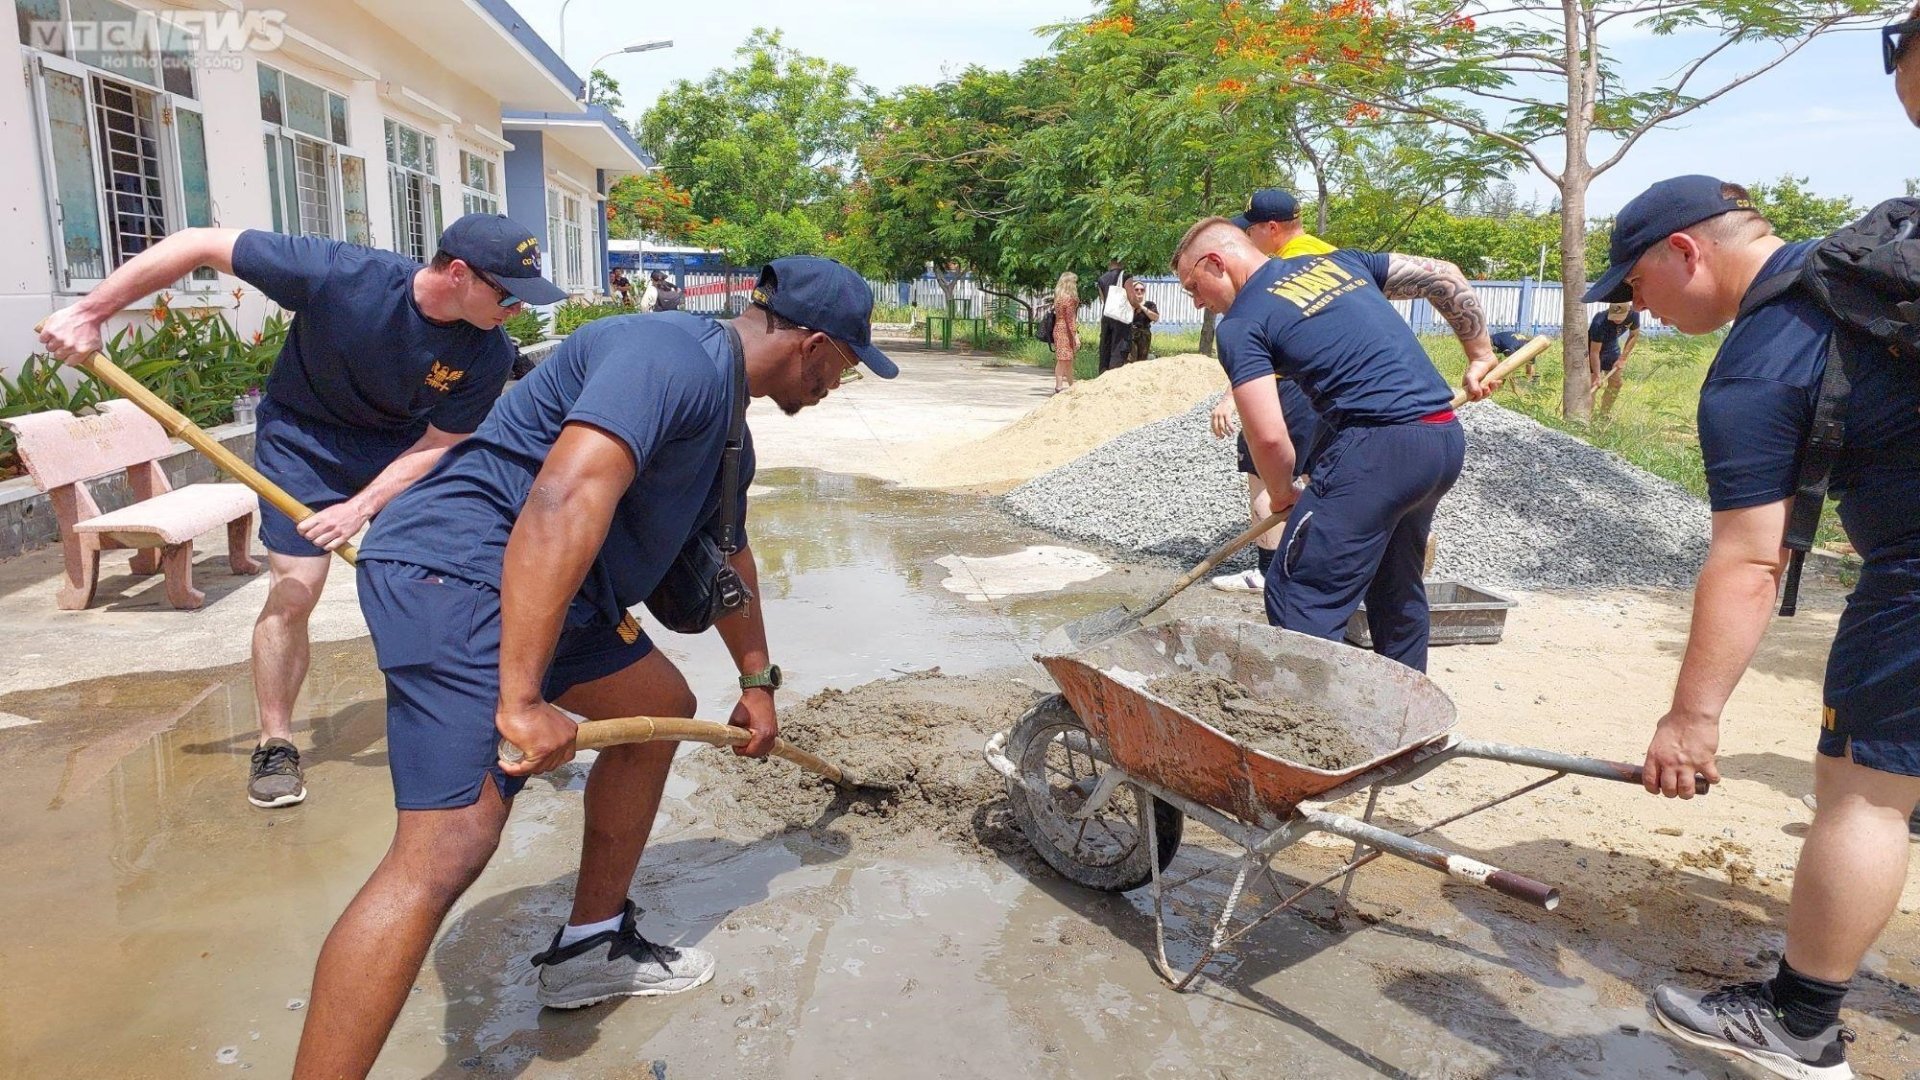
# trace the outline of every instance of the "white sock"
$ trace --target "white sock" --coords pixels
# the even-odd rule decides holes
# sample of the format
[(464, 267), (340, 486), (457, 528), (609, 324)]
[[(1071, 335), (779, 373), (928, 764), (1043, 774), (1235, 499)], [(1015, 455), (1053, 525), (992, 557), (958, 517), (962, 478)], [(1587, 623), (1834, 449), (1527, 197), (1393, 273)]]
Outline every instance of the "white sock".
[(623, 916), (618, 915), (599, 922), (582, 925), (569, 924), (563, 927), (559, 943), (559, 947), (566, 947), (603, 932), (610, 932), (618, 930)]

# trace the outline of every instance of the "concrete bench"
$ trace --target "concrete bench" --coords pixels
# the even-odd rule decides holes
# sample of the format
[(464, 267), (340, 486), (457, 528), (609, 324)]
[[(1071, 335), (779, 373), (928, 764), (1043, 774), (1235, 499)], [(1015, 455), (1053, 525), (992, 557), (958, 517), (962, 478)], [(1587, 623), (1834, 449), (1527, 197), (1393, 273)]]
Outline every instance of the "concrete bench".
[[(102, 403), (95, 415), (77, 416), (60, 409), (3, 420), (15, 434), (19, 456), (36, 484), (49, 498), (60, 526), (66, 574), (56, 600), (62, 610), (83, 610), (91, 604), (97, 585), (100, 551), (135, 548), (129, 569), (139, 575), (164, 571), (167, 599), (177, 609), (200, 608), (206, 597), (192, 585), (192, 543), (195, 536), (224, 524), (227, 528), (229, 565), (234, 574), (255, 574), (261, 567), (248, 553), (258, 501), (250, 490), (239, 484), (195, 484), (173, 490), (156, 460), (172, 451), (165, 429), (131, 402), (115, 400)], [(103, 515), (85, 484), (122, 469), (138, 502)]]

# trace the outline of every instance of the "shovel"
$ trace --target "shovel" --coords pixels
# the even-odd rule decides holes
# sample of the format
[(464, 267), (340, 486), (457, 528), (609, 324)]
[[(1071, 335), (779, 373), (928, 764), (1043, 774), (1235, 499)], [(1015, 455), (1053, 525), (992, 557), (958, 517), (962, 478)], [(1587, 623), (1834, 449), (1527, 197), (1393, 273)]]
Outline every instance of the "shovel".
[[(312, 516), (313, 512), (224, 446), (192, 421), (123, 370), (102, 352), (96, 351), (78, 366), (130, 401), (157, 421), (169, 435), (181, 439), (210, 459), (219, 469), (253, 491), (296, 523)], [(351, 543), (343, 543), (332, 551), (352, 566), (357, 562), (357, 552)]]
[[(580, 722), (573, 745), (576, 750), (598, 749), (613, 745), (671, 741), (697, 742), (718, 746), (737, 746), (746, 744), (753, 736), (746, 730), (732, 725), (694, 719), (637, 716)], [(798, 748), (783, 739), (776, 739), (771, 754), (827, 779), (843, 789), (864, 789), (881, 792), (897, 791), (901, 785), (864, 779), (844, 767)], [(496, 750), (502, 762), (515, 763), (524, 760), (526, 754), (518, 747), (502, 737)]]
[(1068, 623), (1049, 631), (1039, 644), (1042, 653), (1058, 655), (1078, 650), (1138, 627), (1142, 619), (1155, 611), (1257, 537), (1285, 521), (1288, 511), (1283, 510), (1270, 515), (1227, 542), (1178, 579), (1168, 588), (1137, 610), (1119, 606)]
[[(1544, 336), (1536, 336), (1526, 342), (1489, 372), (1486, 381), (1504, 380), (1510, 373), (1538, 356), (1554, 343), (1555, 339)], [(1459, 407), (1467, 402), (1467, 393), (1464, 387), (1455, 390), (1451, 403), (1452, 407)]]

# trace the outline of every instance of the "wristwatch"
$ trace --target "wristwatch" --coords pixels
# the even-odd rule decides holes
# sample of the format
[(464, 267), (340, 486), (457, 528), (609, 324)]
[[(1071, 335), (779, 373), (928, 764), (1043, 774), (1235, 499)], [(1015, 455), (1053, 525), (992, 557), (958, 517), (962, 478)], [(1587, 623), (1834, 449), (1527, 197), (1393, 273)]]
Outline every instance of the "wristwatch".
[(783, 680), (781, 669), (777, 664), (773, 664), (761, 672), (755, 674), (743, 675), (739, 678), (739, 684), (742, 690), (764, 687), (774, 691), (781, 687)]

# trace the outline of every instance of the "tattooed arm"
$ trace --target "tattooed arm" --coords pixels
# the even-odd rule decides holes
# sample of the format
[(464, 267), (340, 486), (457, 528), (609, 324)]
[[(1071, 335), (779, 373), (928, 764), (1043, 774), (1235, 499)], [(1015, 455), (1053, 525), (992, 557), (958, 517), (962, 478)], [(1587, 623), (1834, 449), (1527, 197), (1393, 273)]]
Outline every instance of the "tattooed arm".
[(1490, 394), (1497, 384), (1488, 385), (1482, 381), (1497, 360), (1492, 349), (1483, 309), (1476, 294), (1457, 266), (1445, 260), (1397, 253), (1388, 254), (1388, 272), (1382, 290), (1389, 299), (1424, 299), (1448, 322), (1461, 342), (1468, 360), (1463, 382), (1470, 400), (1478, 400)]

